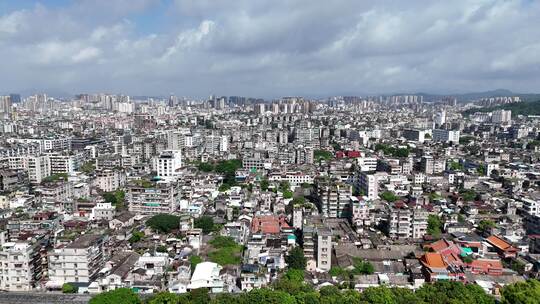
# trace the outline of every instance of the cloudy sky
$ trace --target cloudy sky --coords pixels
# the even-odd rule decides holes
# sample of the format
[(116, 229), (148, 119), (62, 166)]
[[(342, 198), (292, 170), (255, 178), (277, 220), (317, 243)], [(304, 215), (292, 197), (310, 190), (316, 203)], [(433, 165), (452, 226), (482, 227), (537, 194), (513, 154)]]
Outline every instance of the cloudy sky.
[(454, 0), (450, 1), (318, 0), (49, 0), (37, 1), (0, 0), (0, 92), (29, 92), (43, 90), (72, 93), (85, 92), (106, 92), (139, 95), (166, 95), (174, 93), (180, 96), (204, 97), (211, 94), (274, 97), (286, 95), (327, 96), (337, 94), (368, 94), (400, 92), (456, 93), (504, 88), (520, 92), (540, 92), (540, 1)]

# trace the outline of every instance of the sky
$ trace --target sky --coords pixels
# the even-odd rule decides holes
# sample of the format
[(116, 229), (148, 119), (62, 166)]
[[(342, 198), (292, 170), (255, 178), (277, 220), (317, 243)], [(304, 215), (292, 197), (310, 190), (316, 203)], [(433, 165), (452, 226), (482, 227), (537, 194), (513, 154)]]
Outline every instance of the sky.
[(39, 1), (0, 0), (0, 92), (17, 93), (48, 91), (74, 94), (102, 92), (136, 95), (170, 95), (204, 97), (211, 95), (234, 95), (269, 98), (294, 95), (313, 96), (384, 94), (399, 92), (422, 92), (450, 94), (506, 88), (516, 92), (540, 92), (540, 0), (454, 0), (450, 1), (412, 0), (403, 1), (367, 0), (62, 0)]

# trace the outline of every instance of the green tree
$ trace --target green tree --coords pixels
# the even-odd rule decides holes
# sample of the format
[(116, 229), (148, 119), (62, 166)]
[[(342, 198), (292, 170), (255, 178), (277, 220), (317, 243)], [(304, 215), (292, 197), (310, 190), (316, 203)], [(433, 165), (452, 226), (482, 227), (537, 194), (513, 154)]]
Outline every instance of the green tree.
[(435, 303), (452, 304), (456, 303), (471, 304), (494, 304), (496, 299), (486, 294), (480, 286), (473, 284), (464, 285), (462, 282), (439, 281), (432, 284), (424, 284), (421, 288), (417, 290), (416, 295), (426, 303)]
[(95, 163), (93, 161), (89, 161), (89, 162), (84, 163), (80, 168), (81, 171), (86, 174), (90, 174), (95, 171)]
[(178, 229), (180, 224), (180, 218), (177, 216), (169, 214), (158, 214), (153, 216), (145, 222), (147, 225), (156, 231), (162, 233), (169, 233), (173, 230)]
[(464, 168), (463, 164), (460, 163), (455, 161), (452, 161), (449, 166), (451, 170), (458, 171), (463, 171), (464, 169)]
[(213, 231), (215, 227), (213, 218), (209, 216), (203, 216), (194, 220), (194, 227), (202, 229), (203, 233), (207, 234)]
[(70, 283), (64, 283), (62, 286), (62, 292), (65, 293), (69, 293), (69, 294), (73, 293), (77, 293), (78, 289), (77, 286), (74, 285)]
[(323, 286), (325, 287), (321, 287), (319, 291), (320, 297), (322, 303), (344, 303), (343, 295), (338, 287), (334, 286)]
[(141, 304), (142, 302), (137, 295), (131, 289), (125, 288), (121, 288), (102, 293), (97, 295), (90, 299), (89, 304)]
[(384, 191), (379, 195), (382, 199), (387, 201), (388, 202), (394, 202), (398, 200), (400, 198), (390, 191)]
[(486, 167), (483, 165), (479, 165), (477, 168), (477, 173), (482, 176), (486, 175)]
[(293, 248), (285, 258), (285, 262), (289, 265), (287, 266), (292, 269), (305, 270), (307, 262), (302, 249), (298, 246)]
[(314, 150), (314, 159), (317, 161), (324, 160), (328, 160), (332, 159), (333, 156), (331, 152), (323, 150)]
[(240, 255), (243, 247), (235, 242), (231, 237), (220, 236), (216, 236), (216, 237), (208, 242), (216, 250), (212, 250), (208, 255), (210, 261), (217, 263), (223, 266), (226, 265), (236, 265), (240, 264), (241, 260)]
[(132, 235), (128, 240), (129, 243), (132, 244), (133, 244), (140, 241), (140, 240), (144, 238), (145, 235), (144, 232), (140, 231), (134, 231), (133, 230)]
[(373, 274), (374, 272), (374, 266), (368, 261), (363, 260), (358, 258), (353, 258), (353, 265), (354, 269), (353, 270), (353, 274)]
[(260, 187), (262, 191), (267, 191), (269, 186), (269, 182), (267, 178), (263, 178), (265, 179), (262, 179), (260, 183)]
[(366, 289), (362, 292), (360, 297), (362, 301), (369, 303), (380, 304), (392, 304), (397, 303), (396, 299), (394, 295), (390, 289), (383, 286), (379, 287), (370, 287)]
[(284, 199), (288, 199), (293, 198), (293, 192), (289, 190), (285, 190), (283, 193), (283, 197)]
[(437, 238), (440, 237), (443, 225), (443, 224), (440, 218), (436, 215), (429, 215), (428, 218), (428, 226), (427, 230), (428, 234), (429, 234)]
[(196, 255), (193, 255), (189, 257), (190, 264), (192, 271), (195, 269), (196, 265), (204, 261), (202, 259), (200, 256)]
[(476, 199), (478, 195), (477, 194), (474, 190), (468, 189), (470, 190), (464, 190), (460, 191), (460, 194), (465, 201), (472, 201)]
[(125, 192), (122, 190), (118, 189), (118, 190), (111, 192), (106, 192), (102, 194), (102, 196), (106, 202), (111, 203), (114, 207), (115, 205), (118, 209), (122, 209), (124, 207), (125, 197)]
[(186, 304), (190, 303), (189, 299), (188, 298), (189, 295), (178, 295), (173, 293), (167, 292), (160, 292), (148, 300), (147, 304)]
[(250, 291), (247, 295), (246, 303), (259, 303), (280, 304), (296, 304), (295, 298), (290, 294), (286, 292), (282, 291), (274, 291), (269, 289), (264, 288), (260, 289), (254, 289)]
[(210, 297), (209, 292), (207, 288), (199, 288), (194, 290), (190, 291), (190, 294), (189, 298), (191, 303), (194, 304), (206, 304), (210, 302)]
[(197, 167), (200, 171), (205, 172), (210, 172), (214, 170), (214, 166), (212, 164), (204, 162), (200, 162)]
[(496, 227), (496, 223), (491, 220), (481, 220), (478, 225), (478, 230), (482, 233), (488, 233), (491, 229)]
[(501, 293), (502, 295), (502, 304), (535, 304), (540, 303), (540, 281), (533, 279), (529, 279), (529, 280), (508, 285), (503, 288)]

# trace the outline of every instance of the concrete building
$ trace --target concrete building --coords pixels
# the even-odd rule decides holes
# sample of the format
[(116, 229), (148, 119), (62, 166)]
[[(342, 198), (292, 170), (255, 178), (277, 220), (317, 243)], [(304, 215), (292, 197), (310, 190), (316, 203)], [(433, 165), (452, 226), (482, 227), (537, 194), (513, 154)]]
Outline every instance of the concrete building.
[(408, 140), (417, 142), (422, 143), (425, 141), (425, 135), (426, 131), (424, 130), (407, 129), (403, 131), (403, 137), (407, 139)]
[(82, 163), (83, 159), (83, 154), (70, 155), (66, 155), (59, 153), (51, 153), (47, 154), (49, 158), (51, 170), (51, 174), (72, 174), (77, 171)]
[(338, 217), (343, 218), (349, 217), (350, 213), (350, 197), (352, 194), (352, 188), (350, 185), (342, 183), (323, 183), (317, 185), (321, 206), (322, 212), (325, 216), (334, 218)]
[(224, 282), (220, 276), (221, 266), (215, 263), (209, 262), (204, 262), (197, 264), (192, 276), (190, 282), (188, 286), (188, 290), (192, 290), (200, 288), (208, 288), (209, 291), (213, 293), (219, 293), (224, 291)]
[(427, 230), (427, 221), (428, 215), (426, 211), (420, 208), (413, 209), (392, 207), (389, 214), (388, 221), (388, 233), (390, 237), (400, 239), (406, 239), (410, 238), (419, 239), (423, 237)]
[(432, 133), (433, 137), (433, 141), (449, 143), (449, 142), (454, 143), (459, 143), (460, 133), (460, 131), (455, 130), (450, 130), (434, 129)]
[(510, 122), (511, 122), (511, 110), (498, 110), (492, 112), (492, 122), (498, 124), (506, 124)]
[(48, 156), (28, 156), (26, 159), (26, 167), (28, 171), (28, 175), (30, 183), (36, 183), (36, 184), (40, 183), (45, 178), (51, 175), (51, 170), (50, 161)]
[(101, 169), (95, 170), (95, 175), (94, 186), (102, 190), (102, 191), (109, 192), (114, 191), (125, 184), (126, 180), (126, 175), (123, 171), (119, 170)]
[(126, 200), (129, 206), (129, 211), (139, 214), (150, 214), (169, 213), (174, 212), (178, 208), (180, 197), (178, 187), (173, 183), (158, 183), (147, 187), (141, 185), (133, 184), (128, 187), (128, 191), (126, 196)]
[(116, 208), (110, 203), (97, 203), (95, 207), (92, 210), (90, 217), (93, 220), (102, 220), (111, 221), (114, 217)]
[(365, 172), (360, 172), (357, 186), (359, 191), (370, 199), (372, 200), (377, 199), (379, 194), (378, 187), (378, 180), (375, 174), (369, 174)]
[(11, 291), (29, 291), (35, 288), (38, 282), (42, 277), (42, 267), (41, 254), (40, 254), (38, 245), (25, 242), (7, 242), (1, 245), (0, 256), (0, 290)]
[(88, 234), (81, 236), (77, 239), (63, 247), (56, 248), (51, 251), (48, 256), (49, 260), (49, 275), (50, 285), (58, 287), (67, 282), (81, 282), (88, 283), (95, 280), (104, 263), (103, 254), (103, 235)]
[(317, 228), (317, 268), (324, 271), (329, 271), (331, 267), (332, 245), (332, 231), (328, 228)]
[(420, 166), (421, 164), (421, 171), (424, 173), (429, 175), (434, 173), (434, 161), (432, 156), (430, 155), (424, 155), (423, 157), (422, 155)]
[(180, 170), (182, 166), (182, 155), (181, 150), (167, 150), (162, 152), (155, 160), (155, 167), (157, 172), (157, 176), (161, 179), (168, 181), (176, 179), (180, 176)]

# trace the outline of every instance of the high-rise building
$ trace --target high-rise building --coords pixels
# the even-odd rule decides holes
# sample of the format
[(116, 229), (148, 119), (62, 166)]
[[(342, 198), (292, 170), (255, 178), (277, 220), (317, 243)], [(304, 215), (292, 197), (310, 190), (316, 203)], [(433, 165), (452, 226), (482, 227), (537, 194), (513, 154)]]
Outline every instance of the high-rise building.
[(7, 114), (13, 113), (12, 112), (12, 100), (10, 96), (0, 96), (0, 113)]
[(501, 124), (505, 124), (510, 122), (511, 120), (511, 110), (498, 110), (493, 112), (492, 113), (492, 122), (494, 123)]
[(426, 155), (421, 157), (421, 169), (423, 173), (428, 174), (433, 174), (434, 172), (434, 161), (432, 156), (430, 155)]
[(161, 152), (161, 153), (155, 160), (155, 167), (157, 172), (157, 176), (161, 179), (166, 180), (172, 180), (177, 178), (180, 174), (179, 170), (181, 169), (182, 165), (182, 155), (181, 150), (166, 150)]
[(177, 105), (178, 104), (178, 100), (177, 96), (173, 95), (170, 95), (168, 102), (168, 106), (171, 107), (173, 107)]
[(10, 94), (11, 101), (14, 105), (16, 103), (20, 103), (21, 101), (21, 95), (19, 94)]
[(434, 121), (437, 126), (441, 126), (441, 125), (445, 124), (446, 120), (446, 111), (442, 110), (444, 111), (438, 112), (435, 116), (435, 117)]
[(426, 233), (428, 224), (427, 223), (428, 213), (424, 209), (418, 208), (413, 209), (392, 207), (389, 214), (388, 221), (388, 232), (390, 237), (400, 239), (406, 239), (410, 238), (419, 239), (423, 237)]

